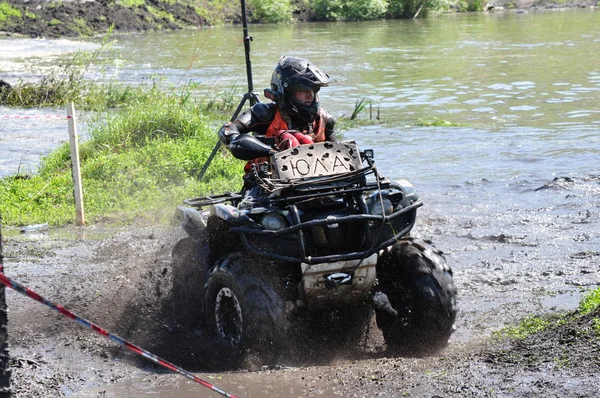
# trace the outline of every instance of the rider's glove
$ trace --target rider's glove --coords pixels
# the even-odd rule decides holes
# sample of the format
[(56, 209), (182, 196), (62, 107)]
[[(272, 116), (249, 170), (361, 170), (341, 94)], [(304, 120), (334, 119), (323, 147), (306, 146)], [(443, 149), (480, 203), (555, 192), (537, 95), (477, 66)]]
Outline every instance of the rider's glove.
[(311, 137), (297, 130), (280, 130), (276, 135), (280, 150), (281, 149), (285, 149), (301, 145), (314, 143)]

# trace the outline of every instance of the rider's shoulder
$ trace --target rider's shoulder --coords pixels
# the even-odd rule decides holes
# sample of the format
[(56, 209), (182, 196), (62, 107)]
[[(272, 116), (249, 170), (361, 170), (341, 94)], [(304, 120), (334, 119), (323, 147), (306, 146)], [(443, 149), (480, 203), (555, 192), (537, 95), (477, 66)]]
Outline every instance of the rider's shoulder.
[(257, 103), (251, 107), (251, 111), (254, 116), (262, 122), (266, 122), (272, 120), (275, 114), (275, 103)]

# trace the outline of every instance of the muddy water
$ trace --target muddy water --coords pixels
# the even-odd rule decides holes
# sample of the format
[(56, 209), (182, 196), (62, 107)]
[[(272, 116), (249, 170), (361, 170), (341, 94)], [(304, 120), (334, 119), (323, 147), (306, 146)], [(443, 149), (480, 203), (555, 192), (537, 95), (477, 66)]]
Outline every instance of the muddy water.
[[(408, 21), (251, 27), (256, 88), (266, 87), (276, 57), (283, 53), (308, 56), (334, 78), (334, 84), (322, 91), (321, 101), (337, 117), (350, 114), (356, 101), (365, 97), (373, 102), (373, 118), (379, 113), (382, 124), (345, 131), (344, 138), (356, 140), (362, 148), (374, 148), (378, 169), (393, 179), (407, 178), (416, 185), (424, 202), (414, 234), (432, 240), (445, 252), (454, 269), (461, 311), (449, 350), (458, 350), (489, 336), (491, 332), (528, 314), (575, 308), (583, 291), (600, 285), (600, 57), (600, 28), (597, 12), (576, 10), (564, 12), (445, 16), (417, 22)], [(226, 27), (203, 30), (116, 37), (126, 64), (114, 72), (123, 80), (139, 81), (158, 74), (176, 83), (191, 79), (201, 85), (209, 99), (236, 83), (242, 93), (246, 88), (242, 49), (237, 28)], [(204, 375), (211, 381), (244, 396), (334, 396), (332, 391), (295, 378), (292, 369), (271, 374)], [(13, 174), (20, 163), (35, 169), (35, 146), (42, 155), (57, 144), (43, 135), (48, 126), (0, 120), (0, 175)], [(182, 378), (142, 372), (103, 391), (109, 396), (192, 396), (206, 392)], [(459, 127), (414, 127), (416, 120), (436, 117), (457, 123)], [(30, 148), (29, 164), (18, 159)]]
[[(228, 392), (241, 397), (256, 398), (267, 397), (271, 398), (306, 397), (339, 398), (327, 381), (335, 376), (327, 366), (320, 369), (324, 377), (316, 381), (304, 381), (298, 370), (293, 368), (259, 373), (251, 373), (245, 372), (221, 374), (202, 374), (198, 376)], [(140, 378), (136, 378), (122, 382), (110, 388), (100, 390), (98, 389), (79, 395), (83, 397), (97, 397), (100, 391), (106, 391), (106, 396), (125, 397), (137, 397), (143, 395), (163, 397), (176, 397), (180, 398), (205, 397), (217, 398), (223, 395), (214, 392), (199, 384), (179, 377), (145, 375), (139, 375), (146, 381), (145, 385), (140, 385)]]

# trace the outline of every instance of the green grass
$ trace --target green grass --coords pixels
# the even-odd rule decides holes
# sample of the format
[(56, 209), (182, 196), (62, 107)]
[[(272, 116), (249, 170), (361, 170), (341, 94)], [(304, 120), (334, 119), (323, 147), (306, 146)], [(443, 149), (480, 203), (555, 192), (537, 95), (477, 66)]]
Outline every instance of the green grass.
[[(91, 139), (80, 144), (80, 156), (86, 218), (89, 224), (103, 220), (127, 223), (139, 218), (160, 222), (167, 221), (174, 213), (175, 207), (188, 197), (240, 190), (243, 163), (226, 153), (215, 158), (202, 182), (197, 181), (197, 175), (216, 142), (215, 119), (204, 115), (200, 106), (192, 101), (183, 105), (175, 95), (155, 94), (148, 101), (135, 103), (99, 119), (90, 126)], [(5, 225), (17, 226), (42, 223), (61, 225), (74, 222), (74, 204), (69, 149), (67, 143), (43, 160), (39, 173), (28, 178), (13, 176), (0, 180), (0, 209)]]
[(531, 334), (541, 331), (552, 325), (557, 323), (562, 318), (558, 316), (543, 317), (531, 315), (521, 320), (521, 321), (518, 325), (505, 328), (495, 333), (495, 336), (501, 338), (506, 337), (520, 339), (524, 338)]
[(579, 312), (582, 314), (587, 314), (600, 308), (600, 288), (592, 291), (585, 295), (581, 301), (579, 305)]
[(6, 2), (0, 2), (0, 22), (3, 22), (8, 20), (12, 18), (21, 18), (22, 15), (20, 11)]
[(169, 22), (173, 22), (175, 21), (175, 17), (171, 14), (166, 11), (157, 8), (146, 4), (146, 8), (148, 11), (150, 13), (157, 19), (161, 20), (162, 19), (168, 20)]
[[(505, 328), (493, 333), (496, 338), (509, 338), (522, 339), (530, 335), (544, 330), (549, 328), (556, 327), (566, 324), (580, 317), (596, 311), (600, 308), (600, 287), (585, 294), (579, 304), (578, 310), (570, 313), (560, 314), (555, 314), (544, 316), (535, 316), (533, 315), (525, 317), (518, 325)], [(591, 320), (593, 329), (595, 333), (600, 334), (600, 318), (596, 317)]]
[(229, 0), (214, 0), (210, 1), (192, 2), (191, 6), (197, 15), (206, 20), (206, 25), (222, 25), (227, 21), (231, 21), (233, 16), (238, 14), (240, 10), (240, 6), (239, 2), (233, 2)]
[(371, 101), (366, 99), (367, 98), (360, 98), (362, 99), (356, 101), (354, 109), (350, 117), (351, 121), (352, 120), (356, 119), (359, 114), (360, 113), (364, 110), (365, 110), (366, 106), (371, 104)]
[[(79, 52), (63, 65), (44, 75), (40, 81), (34, 82), (18, 82), (9, 90), (0, 90), (0, 105), (24, 108), (62, 106), (69, 102), (74, 102), (77, 109), (100, 111), (109, 108), (121, 107), (128, 103), (149, 101), (156, 90), (158, 83), (153, 80), (144, 85), (134, 86), (127, 85), (117, 81), (109, 80), (105, 83), (100, 83), (86, 79), (86, 75), (91, 65), (98, 64), (98, 60), (101, 54), (104, 54), (102, 67), (106, 64), (114, 63), (119, 57), (118, 52), (112, 50), (112, 43), (109, 38), (112, 33), (112, 27), (105, 36), (100, 48), (92, 52)], [(74, 23), (85, 23), (80, 19), (73, 19)], [(192, 88), (185, 88), (188, 92)]]
[(595, 334), (600, 335), (600, 318), (594, 318), (592, 322), (592, 327), (595, 333)]
[(140, 7), (144, 5), (145, 4), (145, 0), (118, 0), (117, 3), (125, 7)]
[(432, 117), (432, 118), (424, 120), (423, 119), (419, 119), (415, 124), (416, 126), (423, 127), (440, 127), (459, 126), (459, 124), (440, 119), (436, 117)]

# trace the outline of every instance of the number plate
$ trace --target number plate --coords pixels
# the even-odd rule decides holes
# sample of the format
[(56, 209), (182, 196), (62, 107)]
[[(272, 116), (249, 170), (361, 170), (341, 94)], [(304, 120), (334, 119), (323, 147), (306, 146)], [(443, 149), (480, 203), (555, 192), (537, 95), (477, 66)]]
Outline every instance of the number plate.
[(289, 180), (336, 175), (351, 172), (360, 169), (362, 162), (356, 144), (352, 142), (336, 143), (328, 142), (305, 145), (302, 145), (279, 152), (272, 156), (272, 164), (276, 179)]

